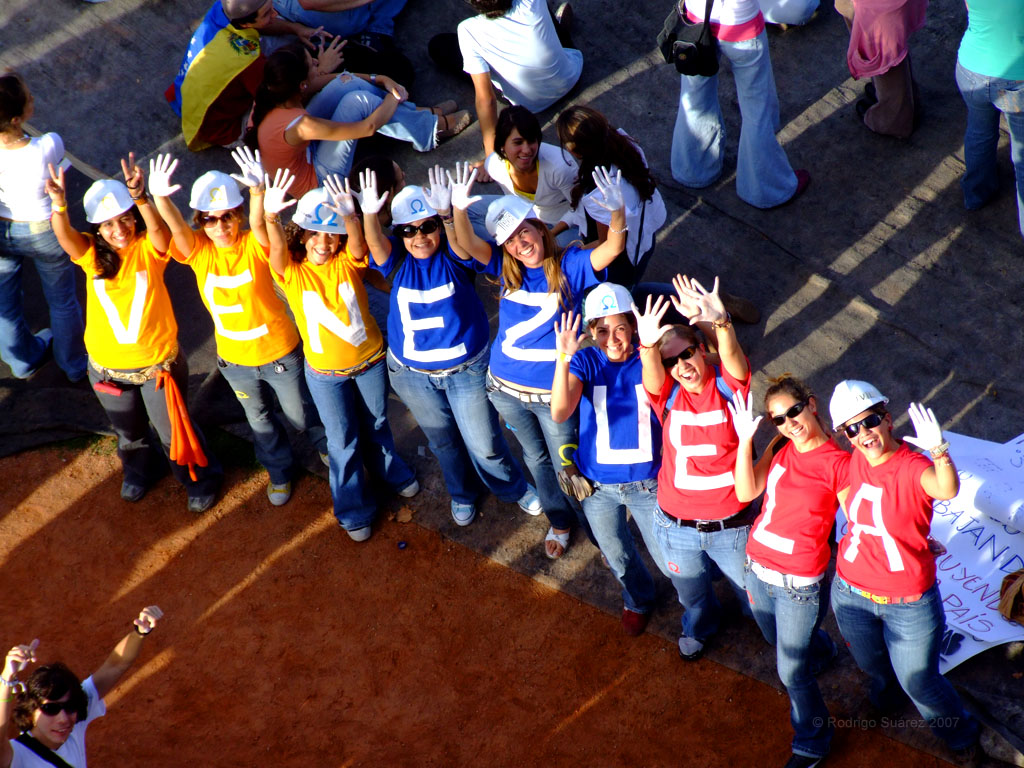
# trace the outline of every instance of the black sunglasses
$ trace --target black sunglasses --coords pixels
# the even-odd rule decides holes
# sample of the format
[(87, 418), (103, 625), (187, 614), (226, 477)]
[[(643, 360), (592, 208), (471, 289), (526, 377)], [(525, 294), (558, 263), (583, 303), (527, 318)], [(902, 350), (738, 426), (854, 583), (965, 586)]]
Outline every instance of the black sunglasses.
[(394, 229), (395, 234), (402, 238), (412, 238), (418, 231), (425, 235), (429, 235), (435, 232), (439, 229), (439, 225), (436, 219), (430, 218), (418, 226), (411, 224), (398, 225)]
[(227, 222), (233, 219), (234, 215), (233, 211), (229, 211), (219, 216), (208, 214), (202, 216), (200, 220), (204, 226), (211, 226), (221, 221)]
[(57, 716), (62, 710), (69, 714), (77, 714), (79, 710), (78, 704), (73, 701), (69, 700), (64, 702), (51, 701), (40, 704), (39, 708), (42, 713), (48, 716)]
[(844, 430), (847, 437), (852, 439), (858, 435), (862, 426), (866, 429), (872, 429), (879, 426), (882, 422), (885, 415), (875, 412), (859, 421), (845, 425)]
[(676, 355), (669, 357), (662, 358), (662, 364), (667, 369), (674, 367), (678, 361), (687, 360), (693, 357), (698, 351), (698, 346), (694, 345), (685, 349)]
[(770, 419), (775, 426), (782, 426), (787, 419), (794, 419), (799, 416), (808, 404), (808, 401), (802, 401), (795, 404), (782, 414), (778, 415), (770, 415)]

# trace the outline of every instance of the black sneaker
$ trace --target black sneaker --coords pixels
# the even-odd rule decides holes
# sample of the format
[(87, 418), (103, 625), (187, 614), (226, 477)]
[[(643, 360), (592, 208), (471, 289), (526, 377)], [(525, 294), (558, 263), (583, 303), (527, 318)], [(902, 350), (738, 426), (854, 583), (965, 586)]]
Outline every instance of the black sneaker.
[(825, 757), (810, 757), (794, 753), (783, 768), (814, 768), (820, 765), (824, 761)]

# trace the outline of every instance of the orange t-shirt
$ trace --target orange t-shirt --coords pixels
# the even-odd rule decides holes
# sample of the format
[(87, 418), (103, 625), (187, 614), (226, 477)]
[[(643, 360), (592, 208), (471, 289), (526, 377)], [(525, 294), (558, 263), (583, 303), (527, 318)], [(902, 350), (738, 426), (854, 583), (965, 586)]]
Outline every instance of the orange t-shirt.
[(263, 166), (270, 178), (274, 178), (276, 171), (281, 168), (286, 168), (295, 174), (295, 179), (289, 190), (289, 195), (298, 200), (307, 192), (318, 187), (319, 183), (309, 153), (309, 142), (305, 141), (296, 146), (289, 144), (285, 138), (285, 131), (291, 124), (307, 113), (303, 108), (279, 108), (270, 111), (260, 124), (257, 133), (259, 147)]
[(355, 367), (379, 354), (383, 347), (383, 340), (378, 327), (369, 310), (362, 276), (367, 268), (367, 260), (355, 260), (347, 248), (322, 266), (317, 266), (306, 260), (300, 263), (289, 260), (283, 278), (274, 273), (274, 278), (284, 290), (304, 344), (305, 357), (312, 367), (323, 370), (341, 370)]
[(91, 235), (85, 235), (90, 241), (90, 248), (76, 262), (88, 275), (85, 344), (91, 358), (101, 366), (116, 370), (128, 370), (145, 367), (167, 360), (175, 351), (177, 344), (177, 324), (163, 278), (169, 255), (158, 252), (151, 242), (148, 233), (138, 237), (120, 253), (121, 265), (116, 275), (108, 280), (96, 279), (96, 252)]
[(197, 231), (192, 253), (186, 257), (172, 244), (169, 255), (176, 260), (189, 265), (195, 273), (200, 293), (214, 323), (218, 356), (232, 364), (249, 366), (264, 365), (285, 356), (299, 344), (299, 336), (281, 301), (276, 294), (269, 266), (267, 251), (251, 231), (242, 232), (233, 246), (219, 249), (203, 231)]

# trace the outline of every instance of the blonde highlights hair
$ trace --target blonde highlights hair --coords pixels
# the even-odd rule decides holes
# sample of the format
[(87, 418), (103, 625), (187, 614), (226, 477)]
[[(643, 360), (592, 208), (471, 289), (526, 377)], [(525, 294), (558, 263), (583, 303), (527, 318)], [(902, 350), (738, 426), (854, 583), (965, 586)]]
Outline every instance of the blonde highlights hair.
[[(540, 232), (544, 253), (542, 267), (546, 278), (548, 293), (558, 293), (560, 306), (564, 311), (570, 308), (570, 292), (568, 282), (561, 268), (561, 251), (557, 246), (549, 228), (540, 220), (533, 218), (528, 218), (523, 220)], [(501, 277), (505, 290), (502, 295), (519, 290), (523, 283), (523, 268), (520, 262), (508, 252), (507, 248), (503, 244), (503, 255)]]

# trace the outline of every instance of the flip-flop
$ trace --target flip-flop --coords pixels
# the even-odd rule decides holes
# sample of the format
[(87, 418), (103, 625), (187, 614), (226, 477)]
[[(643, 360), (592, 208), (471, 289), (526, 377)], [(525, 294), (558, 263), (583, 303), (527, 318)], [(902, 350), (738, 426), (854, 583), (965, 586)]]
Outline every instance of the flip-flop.
[[(567, 531), (563, 533), (555, 533), (554, 528), (550, 526), (544, 540), (545, 544), (545, 554), (548, 559), (556, 560), (562, 557), (568, 550), (571, 531)], [(547, 550), (546, 543), (550, 541), (557, 542), (562, 548), (562, 553), (553, 555)]]
[(437, 140), (440, 141), (455, 136), (468, 128), (472, 121), (472, 117), (468, 110), (460, 110), (456, 112), (438, 117), (438, 123)]

